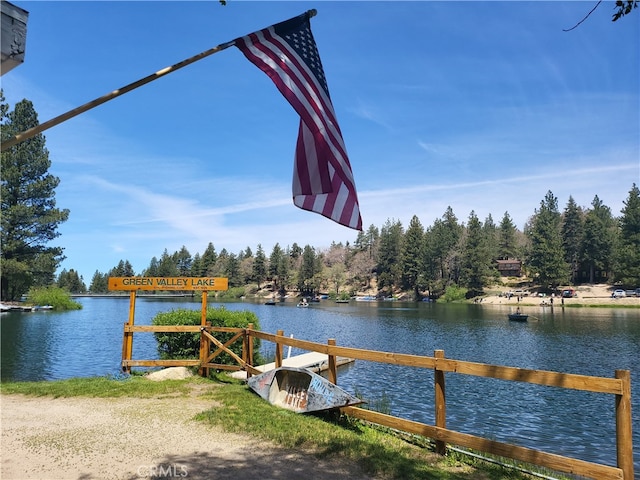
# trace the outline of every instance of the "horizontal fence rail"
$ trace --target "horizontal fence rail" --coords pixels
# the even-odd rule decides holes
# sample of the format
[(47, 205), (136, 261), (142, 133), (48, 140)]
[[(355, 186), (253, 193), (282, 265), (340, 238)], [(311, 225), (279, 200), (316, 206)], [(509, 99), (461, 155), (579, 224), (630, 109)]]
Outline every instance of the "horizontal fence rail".
[(253, 330), (248, 333), (252, 336), (286, 346), (290, 346), (306, 350), (324, 353), (330, 356), (339, 356), (382, 363), (413, 367), (434, 369), (454, 373), (513, 381), (517, 381), (542, 385), (595, 392), (621, 395), (623, 391), (622, 380), (540, 370), (531, 370), (513, 367), (492, 365), (451, 359), (421, 356), (327, 345), (262, 332)]
[[(455, 445), (548, 468), (560, 472), (601, 480), (634, 480), (633, 460), (630, 371), (616, 369), (615, 378), (608, 378), (486, 364), (445, 358), (443, 350), (436, 350), (433, 357), (337, 346), (332, 338), (325, 344), (287, 337), (281, 331), (271, 334), (250, 328), (213, 327), (209, 325), (137, 326), (130, 323), (124, 325), (123, 353), (122, 368), (127, 372), (132, 367), (198, 366), (201, 374), (206, 375), (210, 369), (235, 371), (244, 370), (248, 376), (263, 373), (252, 365), (254, 338), (275, 343), (275, 366), (282, 366), (283, 347), (287, 346), (328, 355), (328, 379), (337, 384), (337, 357), (434, 370), (435, 426), (356, 407), (342, 407), (342, 412), (355, 418), (433, 439), (438, 453), (446, 453), (446, 444)], [(446, 404), (445, 373), (451, 373), (606, 394), (615, 395), (617, 467), (608, 466), (487, 439), (482, 437), (446, 429)], [(130, 357), (133, 332), (201, 332), (199, 359), (167, 360), (134, 360)], [(228, 354), (238, 364), (234, 365), (214, 363), (215, 358), (222, 353)], [(215, 332), (234, 333), (233, 337), (224, 343), (215, 338)], [(242, 356), (230, 351), (229, 346), (236, 341), (242, 341)]]

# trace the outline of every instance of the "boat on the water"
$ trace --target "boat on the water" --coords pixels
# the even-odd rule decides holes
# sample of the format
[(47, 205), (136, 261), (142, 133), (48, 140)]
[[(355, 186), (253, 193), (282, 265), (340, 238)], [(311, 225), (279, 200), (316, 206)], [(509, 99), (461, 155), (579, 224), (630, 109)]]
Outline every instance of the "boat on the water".
[(334, 409), (347, 406), (360, 404), (364, 402), (321, 376), (304, 368), (286, 367), (280, 367), (255, 376), (250, 377), (247, 381), (248, 386), (264, 399), (273, 405), (299, 413), (306, 413)]
[(512, 313), (508, 314), (508, 316), (509, 320), (514, 321), (518, 321), (522, 322), (527, 321), (528, 317), (528, 315), (516, 312), (517, 313)]
[(355, 300), (359, 302), (364, 301), (376, 301), (378, 300), (377, 297), (369, 295), (364, 295), (366, 296), (357, 296), (356, 295)]

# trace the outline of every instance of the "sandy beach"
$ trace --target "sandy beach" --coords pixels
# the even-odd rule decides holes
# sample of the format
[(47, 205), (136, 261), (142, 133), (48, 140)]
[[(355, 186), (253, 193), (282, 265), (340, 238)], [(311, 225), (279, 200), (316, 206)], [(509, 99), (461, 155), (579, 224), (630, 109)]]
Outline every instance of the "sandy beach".
[[(518, 305), (525, 306), (538, 306), (543, 307), (551, 305), (552, 301), (554, 307), (560, 306), (583, 305), (587, 306), (592, 305), (599, 305), (615, 307), (620, 305), (640, 307), (640, 297), (634, 297), (614, 298), (611, 296), (612, 288), (608, 285), (602, 284), (573, 287), (566, 287), (575, 289), (577, 293), (577, 297), (563, 299), (558, 296), (552, 297), (548, 296), (542, 297), (531, 295), (524, 295), (518, 301), (518, 297), (514, 296), (510, 298), (504, 295), (490, 295), (482, 298), (480, 303), (490, 305), (500, 305), (517, 307)], [(513, 289), (504, 288), (503, 292), (507, 292)]]

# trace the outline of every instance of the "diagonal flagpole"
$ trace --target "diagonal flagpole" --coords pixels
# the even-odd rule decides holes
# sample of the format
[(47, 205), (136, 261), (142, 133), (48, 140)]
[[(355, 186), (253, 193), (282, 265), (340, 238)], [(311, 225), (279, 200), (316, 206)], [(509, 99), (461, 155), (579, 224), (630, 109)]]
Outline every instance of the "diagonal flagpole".
[(1, 144), (0, 151), (3, 151), (44, 131), (89, 110), (139, 87), (149, 83), (197, 61), (234, 45), (234, 40), (214, 47), (173, 65), (162, 69), (150, 75), (95, 99), (43, 123), (31, 128), (8, 139)]
[[(235, 40), (218, 45), (173, 65), (160, 70), (150, 75), (111, 92), (36, 126), (18, 134), (2, 142), (0, 146), (0, 153), (48, 129), (102, 104), (162, 77), (197, 61), (235, 45)], [(311, 10), (308, 12), (311, 18), (316, 15), (316, 10)]]

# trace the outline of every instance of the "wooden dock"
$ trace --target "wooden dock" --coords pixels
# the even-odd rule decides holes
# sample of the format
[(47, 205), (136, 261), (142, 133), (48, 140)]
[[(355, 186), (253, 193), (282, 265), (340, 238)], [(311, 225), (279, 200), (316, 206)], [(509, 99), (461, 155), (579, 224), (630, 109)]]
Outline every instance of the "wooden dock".
[[(282, 365), (288, 367), (305, 368), (315, 373), (321, 372), (328, 369), (328, 355), (317, 352), (310, 352), (304, 354), (298, 355), (283, 359)], [(274, 362), (254, 367), (264, 373), (265, 372), (276, 368), (275, 361)], [(336, 360), (336, 365), (339, 366), (354, 362), (355, 360), (351, 358), (337, 357)], [(246, 371), (238, 371), (230, 374), (233, 378), (242, 379), (247, 379)]]

